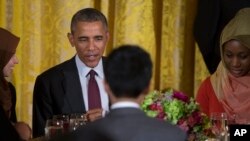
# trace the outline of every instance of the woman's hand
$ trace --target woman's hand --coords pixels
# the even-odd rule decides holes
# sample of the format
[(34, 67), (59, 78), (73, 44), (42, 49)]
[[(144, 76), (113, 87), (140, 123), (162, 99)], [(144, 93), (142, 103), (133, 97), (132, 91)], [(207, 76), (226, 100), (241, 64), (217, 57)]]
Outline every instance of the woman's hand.
[(23, 122), (18, 122), (14, 124), (14, 126), (18, 133), (21, 139), (27, 141), (31, 139), (32, 137), (32, 133), (31, 129), (28, 124), (27, 124)]

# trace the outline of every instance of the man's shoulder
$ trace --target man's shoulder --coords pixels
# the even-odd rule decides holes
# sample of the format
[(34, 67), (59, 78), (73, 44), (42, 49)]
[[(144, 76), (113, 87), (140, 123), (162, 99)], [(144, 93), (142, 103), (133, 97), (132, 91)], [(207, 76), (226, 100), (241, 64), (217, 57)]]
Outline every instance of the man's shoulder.
[(183, 132), (178, 126), (174, 125), (171, 123), (167, 121), (162, 120), (154, 118), (150, 118), (149, 116), (149, 120), (148, 122), (152, 125), (148, 125), (152, 127), (153, 126), (160, 128), (158, 129), (170, 130), (174, 132)]
[(153, 137), (155, 137), (156, 134), (160, 141), (161, 140), (165, 138), (165, 139), (170, 140), (176, 139), (176, 141), (178, 140), (178, 141), (182, 140), (184, 141), (186, 139), (187, 135), (181, 128), (167, 121), (159, 120), (160, 119), (151, 118), (151, 123), (149, 119), (148, 123), (149, 123), (148, 125), (144, 125), (144, 131), (147, 135), (149, 131), (150, 133), (151, 131), (152, 128), (157, 129), (157, 133), (151, 133), (152, 134), (148, 136), (148, 138)]
[(38, 77), (51, 77), (56, 76), (62, 72), (64, 70), (70, 69), (74, 69), (74, 67), (76, 67), (75, 63), (73, 58), (70, 59), (65, 61), (50, 68), (41, 73)]
[[(147, 116), (142, 116), (141, 114), (139, 122), (137, 118), (136, 118), (132, 116), (127, 118), (120, 118), (119, 121), (115, 118), (107, 117), (100, 119), (92, 123), (90, 123), (84, 128), (80, 129), (78, 133), (82, 135), (83, 136), (90, 136), (90, 134), (94, 135), (92, 134), (102, 133), (113, 138), (120, 136), (119, 139), (122, 139), (122, 135), (110, 133), (110, 131), (115, 130), (119, 132), (126, 132), (126, 135), (133, 136), (133, 139), (143, 140), (147, 141), (152, 139), (153, 140), (156, 136), (160, 140), (164, 139), (163, 138), (171, 140), (172, 139), (183, 140), (187, 137), (186, 136), (185, 132), (183, 131), (178, 127), (170, 123), (165, 121), (161, 121)], [(157, 132), (152, 133), (152, 129), (157, 129)], [(126, 115), (129, 116), (131, 115)]]

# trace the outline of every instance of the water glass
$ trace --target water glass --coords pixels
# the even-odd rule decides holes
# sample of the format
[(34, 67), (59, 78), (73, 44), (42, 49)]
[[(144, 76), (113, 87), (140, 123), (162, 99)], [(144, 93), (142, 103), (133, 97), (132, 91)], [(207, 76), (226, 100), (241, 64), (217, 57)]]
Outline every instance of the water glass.
[(61, 120), (63, 123), (63, 133), (66, 133), (70, 131), (70, 120), (69, 115), (63, 114), (59, 114), (61, 115), (53, 115), (53, 119), (56, 120)]
[(86, 125), (87, 121), (86, 114), (82, 113), (73, 113), (75, 114), (71, 114), (70, 117), (70, 130), (73, 131), (77, 129), (77, 128), (81, 126)]
[(223, 141), (227, 141), (229, 139), (229, 135), (230, 131), (229, 130), (229, 126), (230, 124), (234, 124), (235, 122), (235, 116), (230, 117), (225, 113), (212, 113), (211, 115), (212, 131), (215, 135), (218, 140)]
[(52, 137), (63, 133), (63, 124), (62, 120), (53, 119), (49, 119), (46, 121), (45, 130), (45, 137), (49, 139), (50, 138)]

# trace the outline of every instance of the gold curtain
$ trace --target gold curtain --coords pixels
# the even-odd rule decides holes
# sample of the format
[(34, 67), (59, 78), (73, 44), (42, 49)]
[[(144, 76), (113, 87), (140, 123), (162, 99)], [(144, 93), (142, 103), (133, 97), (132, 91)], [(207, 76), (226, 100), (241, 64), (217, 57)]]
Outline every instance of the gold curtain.
[(72, 15), (80, 9), (87, 7), (94, 7), (100, 10), (107, 16), (109, 23), (111, 39), (105, 51), (105, 55), (115, 47), (122, 44), (138, 44), (142, 46), (150, 53), (154, 64), (154, 75), (152, 81), (151, 89), (162, 89), (170, 87), (183, 91), (190, 96), (194, 96), (200, 83), (208, 74), (200, 53), (194, 42), (192, 28), (196, 10), (197, 0), (21, 0), (0, 0), (0, 26), (9, 30), (21, 38), (17, 51), (17, 56), (19, 60), (19, 64), (15, 67), (13, 75), (11, 79), (16, 88), (17, 96), (17, 104), (16, 108), (17, 112), (18, 120), (28, 122), (31, 126), (32, 116), (32, 96), (34, 84), (37, 75), (49, 68), (70, 58), (74, 55), (75, 49), (71, 47), (66, 36), (70, 29), (70, 23)]

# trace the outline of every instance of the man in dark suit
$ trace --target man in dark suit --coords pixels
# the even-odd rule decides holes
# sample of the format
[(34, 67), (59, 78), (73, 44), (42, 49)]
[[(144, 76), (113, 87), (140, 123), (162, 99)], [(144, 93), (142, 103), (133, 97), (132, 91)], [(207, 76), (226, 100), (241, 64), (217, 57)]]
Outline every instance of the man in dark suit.
[[(72, 18), (71, 23), (71, 33), (68, 33), (68, 38), (71, 44), (76, 50), (76, 55), (71, 59), (49, 69), (37, 77), (34, 88), (33, 97), (33, 137), (38, 137), (44, 135), (44, 131), (46, 120), (54, 115), (62, 114), (81, 113), (87, 112), (90, 122), (103, 116), (103, 111), (109, 110), (109, 102), (108, 97), (104, 89), (103, 84), (104, 75), (103, 70), (104, 60), (102, 56), (109, 38), (108, 26), (106, 18), (100, 11), (92, 8), (87, 8), (78, 11)], [(98, 91), (100, 92), (100, 98), (101, 104), (99, 101), (101, 107), (93, 109), (89, 109), (88, 92), (88, 81), (90, 78), (89, 74), (90, 70), (94, 70), (96, 74), (95, 78), (99, 87)]]
[(149, 90), (152, 73), (152, 62), (148, 53), (138, 46), (134, 45), (123, 45), (113, 50), (107, 58), (107, 63), (104, 69), (105, 78), (104, 84), (112, 105), (109, 113), (103, 118), (90, 123), (67, 135), (62, 138), (58, 138), (54, 140), (62, 140), (79, 141), (83, 140), (90, 141), (96, 141), (100, 140), (107, 141), (182, 141), (186, 140), (186, 134), (178, 127), (168, 122), (149, 117), (140, 109), (140, 104), (143, 99)]

